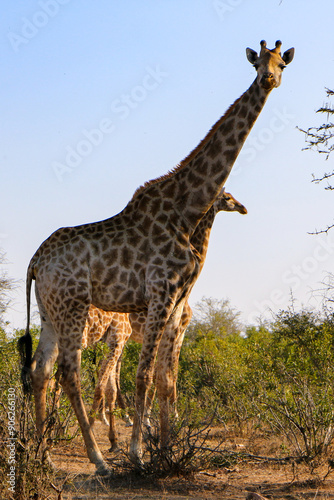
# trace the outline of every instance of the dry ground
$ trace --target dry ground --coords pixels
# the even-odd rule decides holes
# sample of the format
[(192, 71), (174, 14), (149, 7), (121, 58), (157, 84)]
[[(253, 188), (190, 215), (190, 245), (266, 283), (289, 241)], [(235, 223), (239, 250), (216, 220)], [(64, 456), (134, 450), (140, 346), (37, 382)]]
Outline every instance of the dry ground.
[[(67, 444), (59, 445), (52, 450), (52, 458), (58, 470), (56, 485), (60, 490), (65, 480), (61, 497), (57, 496), (59, 500), (105, 500), (109, 499), (122, 500), (219, 500), (224, 499), (245, 500), (251, 492), (256, 492), (269, 499), (299, 500), (303, 499), (314, 500), (334, 499), (334, 476), (329, 475), (325, 481), (319, 481), (328, 472), (327, 464), (312, 473), (305, 465), (280, 464), (255, 460), (239, 460), (232, 466), (203, 471), (187, 478), (182, 477), (158, 478), (127, 473), (120, 474), (117, 468), (115, 477), (106, 479), (96, 477), (94, 467), (88, 460), (80, 436)], [(225, 433), (224, 447), (237, 451), (243, 450), (258, 455), (275, 456), (275, 450), (280, 443), (270, 443), (267, 439), (234, 437)], [(107, 428), (99, 422), (94, 429), (101, 450), (107, 460), (115, 457), (108, 450)], [(118, 427), (125, 446), (129, 440), (131, 429), (126, 428), (122, 421), (118, 421)], [(212, 439), (221, 438), (223, 430), (212, 429)]]

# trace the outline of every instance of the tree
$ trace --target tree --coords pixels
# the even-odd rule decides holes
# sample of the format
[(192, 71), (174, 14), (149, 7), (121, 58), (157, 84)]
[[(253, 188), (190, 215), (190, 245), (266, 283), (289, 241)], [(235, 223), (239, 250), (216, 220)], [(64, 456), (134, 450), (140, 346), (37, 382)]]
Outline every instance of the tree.
[[(12, 278), (8, 277), (8, 274), (6, 270), (1, 269), (0, 272), (0, 328), (4, 326), (5, 323), (4, 316), (10, 302), (7, 294), (15, 288), (15, 282)], [(0, 248), (0, 266), (6, 265), (5, 253)]]
[[(315, 112), (327, 115), (327, 122), (317, 127), (311, 127), (306, 130), (300, 129), (299, 130), (306, 134), (305, 139), (307, 145), (303, 150), (314, 150), (321, 154), (325, 155), (326, 161), (334, 149), (334, 124), (332, 120), (334, 113), (334, 106), (329, 102), (327, 102)], [(312, 183), (313, 182), (317, 183), (324, 182), (326, 183), (325, 190), (334, 190), (334, 187), (332, 183), (334, 175), (334, 170), (330, 171), (325, 173), (319, 177), (314, 176)], [(334, 226), (334, 222), (325, 229), (315, 232), (316, 234), (326, 232), (326, 233)], [(326, 89), (328, 99), (329, 98), (334, 95), (334, 90)]]
[(194, 337), (199, 335), (204, 336), (210, 334), (216, 337), (225, 337), (234, 334), (240, 334), (241, 330), (241, 324), (239, 320), (240, 313), (231, 307), (228, 299), (220, 300), (211, 298), (203, 297), (201, 301), (196, 304), (193, 318), (187, 330), (187, 338)]

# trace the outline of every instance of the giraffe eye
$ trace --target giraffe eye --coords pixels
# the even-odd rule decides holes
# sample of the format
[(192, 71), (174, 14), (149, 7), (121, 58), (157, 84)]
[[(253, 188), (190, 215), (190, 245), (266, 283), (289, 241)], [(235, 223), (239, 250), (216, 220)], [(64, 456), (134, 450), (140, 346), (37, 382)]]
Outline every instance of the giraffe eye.
[(282, 71), (286, 68), (286, 65), (284, 64), (282, 64), (279, 66)]

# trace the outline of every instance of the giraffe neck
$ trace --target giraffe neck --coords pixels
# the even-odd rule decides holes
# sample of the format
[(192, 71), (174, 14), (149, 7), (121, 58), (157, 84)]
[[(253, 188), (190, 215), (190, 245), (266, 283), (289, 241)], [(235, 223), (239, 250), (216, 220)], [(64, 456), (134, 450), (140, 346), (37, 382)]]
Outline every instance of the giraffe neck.
[(173, 192), (173, 201), (191, 235), (199, 222), (215, 200), (221, 190), (246, 139), (265, 103), (269, 93), (260, 87), (256, 80), (249, 88), (228, 110), (225, 114), (214, 126), (193, 152), (162, 182), (160, 187), (162, 196), (166, 198), (169, 194)]
[(206, 213), (200, 221), (191, 237), (191, 243), (197, 251), (200, 256), (200, 266), (202, 270), (204, 264), (208, 248), (209, 241), (212, 227), (214, 222), (215, 217), (219, 210), (216, 206), (215, 202)]

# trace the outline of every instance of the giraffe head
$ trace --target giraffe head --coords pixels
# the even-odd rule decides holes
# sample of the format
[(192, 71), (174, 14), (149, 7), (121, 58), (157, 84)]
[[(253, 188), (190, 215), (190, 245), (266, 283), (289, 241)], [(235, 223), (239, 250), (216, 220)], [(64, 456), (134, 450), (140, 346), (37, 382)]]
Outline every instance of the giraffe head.
[(218, 211), (236, 211), (240, 213), (241, 214), (247, 214), (247, 210), (245, 206), (244, 206), (239, 202), (229, 193), (225, 192), (224, 188), (218, 197), (216, 201)]
[(294, 48), (290, 48), (281, 55), (280, 49), (281, 45), (281, 41), (276, 41), (275, 48), (271, 50), (266, 48), (266, 43), (263, 39), (260, 43), (261, 49), (259, 56), (257, 52), (249, 48), (246, 49), (246, 54), (249, 61), (255, 68), (257, 72), (257, 80), (259, 85), (266, 90), (269, 91), (281, 84), (281, 76), (284, 68), (292, 61), (294, 54)]

